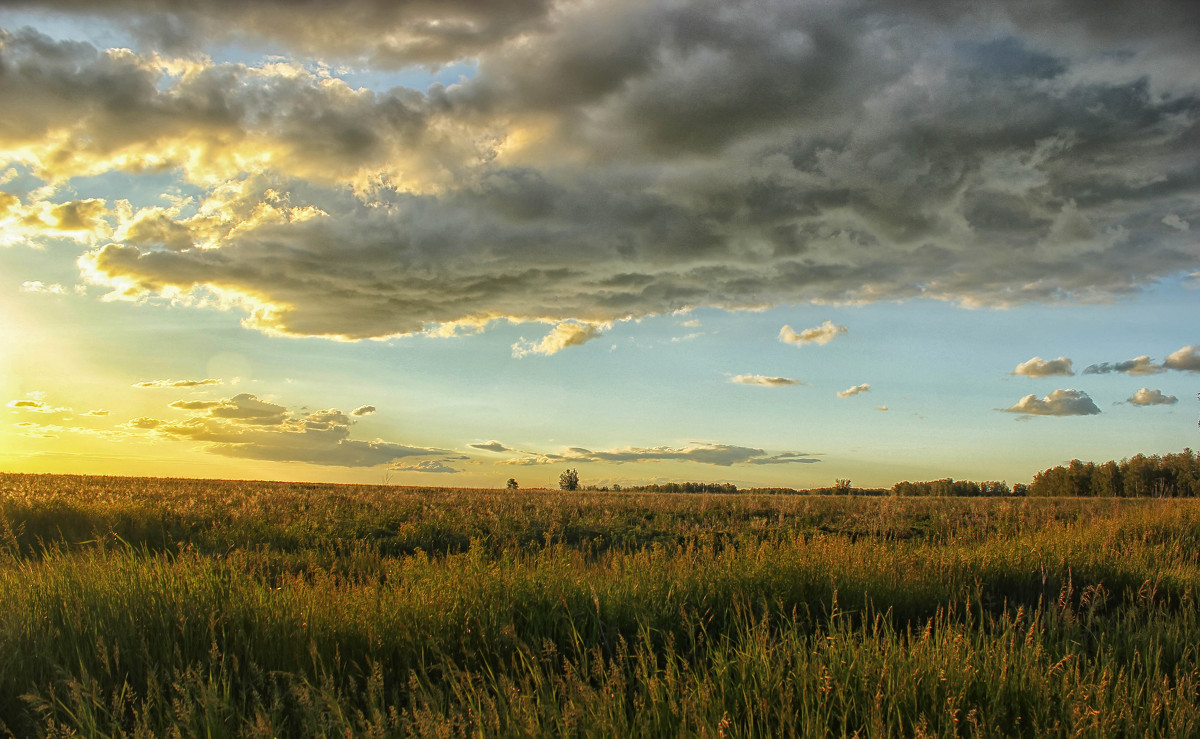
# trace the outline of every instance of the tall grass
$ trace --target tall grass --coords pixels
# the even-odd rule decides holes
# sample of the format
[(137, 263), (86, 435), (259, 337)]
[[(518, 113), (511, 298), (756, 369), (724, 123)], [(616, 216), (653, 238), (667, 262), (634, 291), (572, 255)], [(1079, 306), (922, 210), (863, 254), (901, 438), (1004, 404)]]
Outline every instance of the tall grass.
[(1200, 578), (1200, 504), (1157, 501), (989, 501), (581, 494), (331, 487), (23, 476), (0, 476), (0, 730), (19, 736), (231, 736), (408, 735), (749, 736), (1196, 735), (1200, 730), (1196, 594)]

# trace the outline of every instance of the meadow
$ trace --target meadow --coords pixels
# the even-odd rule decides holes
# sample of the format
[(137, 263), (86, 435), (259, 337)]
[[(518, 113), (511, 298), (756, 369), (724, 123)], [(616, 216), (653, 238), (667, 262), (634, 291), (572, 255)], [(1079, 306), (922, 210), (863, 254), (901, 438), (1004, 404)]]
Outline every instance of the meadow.
[(113, 737), (330, 736), (1195, 736), (1200, 735), (1200, 500), (937, 498), (477, 490), (0, 474), (0, 735)]

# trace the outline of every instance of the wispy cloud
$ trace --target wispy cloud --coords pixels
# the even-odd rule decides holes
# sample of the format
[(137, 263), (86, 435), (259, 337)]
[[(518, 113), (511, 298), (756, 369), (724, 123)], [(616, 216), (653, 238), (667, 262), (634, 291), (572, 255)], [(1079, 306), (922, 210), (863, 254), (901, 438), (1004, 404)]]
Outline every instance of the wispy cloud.
[(46, 402), (40, 398), (11, 399), (6, 405), (9, 408), (20, 411), (39, 413), (63, 413), (70, 412), (72, 408), (54, 406)]
[(781, 342), (797, 345), (811, 344), (825, 345), (838, 336), (847, 332), (847, 327), (836, 324), (829, 320), (825, 320), (821, 326), (806, 329), (798, 333), (789, 325), (783, 326), (778, 334)]
[(402, 462), (393, 464), (389, 466), (389, 470), (408, 472), (435, 473), (436, 474), (456, 474), (461, 471), (438, 460), (424, 460), (417, 462)]
[(736, 375), (729, 381), (738, 384), (742, 384), (765, 387), (779, 387), (801, 385), (806, 384), (797, 379), (785, 377), (775, 377), (760, 375)]
[(842, 398), (847, 398), (864, 393), (869, 392), (870, 388), (870, 383), (863, 383), (838, 392), (837, 393), (837, 397)]
[(26, 281), (22, 283), (21, 289), (23, 292), (38, 293), (43, 293), (59, 295), (67, 294), (68, 290), (63, 285), (55, 283), (48, 284), (35, 280), (33, 281)]
[(1061, 357), (1051, 360), (1045, 360), (1036, 356), (1028, 360), (1018, 364), (1011, 374), (1036, 378), (1051, 376), (1073, 376), (1072, 359)]
[(1165, 367), (1154, 363), (1149, 356), (1143, 355), (1130, 360), (1113, 363), (1108, 362), (1090, 365), (1084, 370), (1083, 374), (1105, 374), (1117, 372), (1135, 376), (1157, 374), (1165, 371)]
[(1029, 416), (1078, 416), (1099, 414), (1100, 410), (1085, 392), (1073, 389), (1057, 389), (1040, 399), (1034, 394), (1028, 395), (1004, 411)]
[(487, 441), (489, 442), (477, 443), (472, 443), (467, 446), (479, 450), (500, 453), (512, 451), (512, 450), (497, 441)]
[(1178, 397), (1171, 395), (1164, 395), (1161, 390), (1142, 387), (1126, 400), (1128, 403), (1139, 406), (1162, 405), (1171, 405), (1178, 403)]
[(770, 453), (762, 449), (716, 443), (693, 442), (683, 446), (631, 447), (607, 450), (593, 450), (581, 447), (571, 447), (559, 453), (520, 451), (523, 456), (502, 461), (497, 464), (525, 466), (559, 463), (584, 463), (589, 462), (626, 463), (679, 461), (722, 466), (745, 464), (755, 465), (774, 464), (808, 464), (818, 462), (819, 455), (801, 452), (787, 451)]
[(178, 388), (186, 388), (217, 385), (224, 384), (221, 379), (211, 379), (193, 380), (172, 380), (168, 379), (150, 380), (139, 382), (131, 386), (137, 388), (155, 389)]

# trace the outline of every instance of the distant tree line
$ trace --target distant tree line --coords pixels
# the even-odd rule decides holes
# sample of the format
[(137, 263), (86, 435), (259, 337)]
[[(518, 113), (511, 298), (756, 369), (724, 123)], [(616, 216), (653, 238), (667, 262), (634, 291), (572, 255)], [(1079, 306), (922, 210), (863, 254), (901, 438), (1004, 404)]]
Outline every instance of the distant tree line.
[[(1139, 454), (1123, 460), (1098, 463), (1073, 460), (1067, 465), (1054, 467), (1038, 473), (1030, 484), (1014, 483), (1011, 487), (1004, 481), (976, 481), (948, 478), (916, 482), (904, 481), (895, 483), (891, 488), (855, 488), (849, 479), (838, 479), (833, 486), (800, 490), (786, 487), (771, 487), (740, 489), (732, 483), (678, 482), (623, 486), (587, 486), (586, 490), (620, 492), (736, 494), (741, 493), (783, 495), (842, 495), (920, 497), (950, 496), (963, 497), (1200, 497), (1200, 454), (1186, 448), (1182, 453), (1150, 456)], [(569, 468), (560, 478), (560, 487), (565, 490), (580, 489), (577, 471)], [(516, 480), (509, 479), (509, 489), (516, 489)]]
[(1066, 466), (1059, 466), (1037, 473), (1028, 489), (1029, 496), (1105, 497), (1200, 497), (1200, 456), (1187, 448), (1181, 453), (1149, 456), (1138, 454), (1120, 462), (1110, 461), (1098, 464), (1073, 460)]
[(740, 492), (737, 486), (731, 483), (682, 482), (682, 483), (671, 482), (667, 483), (620, 487), (612, 486), (616, 489), (631, 492), (676, 493), (700, 493), (733, 494)]
[(979, 482), (967, 480), (955, 480), (950, 477), (931, 481), (915, 482), (904, 481), (894, 484), (890, 491), (892, 495), (905, 497), (942, 496), (976, 497), (987, 496), (1024, 496), (1027, 491), (1027, 486), (1018, 482), (1011, 487), (1004, 481), (987, 481)]

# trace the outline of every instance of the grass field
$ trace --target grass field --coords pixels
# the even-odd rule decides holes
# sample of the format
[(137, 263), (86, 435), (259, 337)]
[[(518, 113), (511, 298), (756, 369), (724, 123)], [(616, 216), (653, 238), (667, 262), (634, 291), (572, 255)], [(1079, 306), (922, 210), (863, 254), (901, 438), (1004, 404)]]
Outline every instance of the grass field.
[(1200, 736), (1200, 615), (1200, 502), (1190, 500), (877, 498), (463, 490), (0, 474), (0, 733), (18, 736), (846, 736)]

